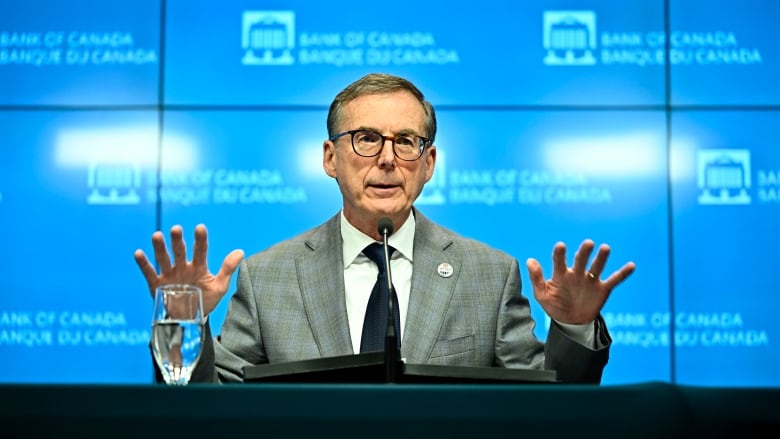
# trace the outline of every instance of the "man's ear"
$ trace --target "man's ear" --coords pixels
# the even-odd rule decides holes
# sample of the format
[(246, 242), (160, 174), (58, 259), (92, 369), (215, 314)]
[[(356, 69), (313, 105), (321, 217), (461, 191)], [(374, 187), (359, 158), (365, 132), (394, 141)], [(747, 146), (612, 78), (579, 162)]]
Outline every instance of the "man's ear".
[(432, 178), (434, 171), (437, 151), (435, 145), (431, 145), (427, 150), (427, 154), (425, 158), (426, 162), (426, 180), (425, 178), (426, 184)]
[(326, 140), (323, 144), (323, 168), (326, 174), (332, 178), (336, 178), (336, 150), (335, 152), (336, 145), (331, 140)]

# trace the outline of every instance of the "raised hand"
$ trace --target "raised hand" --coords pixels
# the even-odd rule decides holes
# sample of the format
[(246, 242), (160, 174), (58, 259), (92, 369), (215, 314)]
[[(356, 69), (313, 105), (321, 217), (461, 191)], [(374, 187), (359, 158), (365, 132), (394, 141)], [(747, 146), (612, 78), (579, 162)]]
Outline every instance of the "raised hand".
[(183, 235), (182, 227), (178, 225), (172, 227), (170, 231), (171, 247), (173, 254), (173, 262), (170, 257), (163, 234), (159, 231), (154, 232), (152, 236), (152, 244), (155, 258), (160, 270), (159, 275), (146, 255), (141, 249), (135, 251), (134, 258), (146, 280), (152, 297), (156, 288), (161, 285), (170, 284), (190, 284), (199, 286), (202, 290), (203, 296), (203, 315), (208, 315), (217, 305), (229, 288), (230, 279), (244, 256), (244, 252), (240, 250), (234, 250), (225, 257), (218, 273), (214, 276), (209, 270), (207, 264), (207, 252), (208, 244), (206, 227), (201, 224), (195, 227), (195, 241), (192, 261), (187, 261), (187, 251)]
[(536, 299), (550, 318), (562, 323), (583, 324), (591, 322), (597, 318), (613, 289), (634, 272), (635, 264), (630, 261), (602, 281), (601, 276), (606, 264), (611, 248), (605, 244), (601, 245), (589, 269), (586, 270), (587, 263), (595, 247), (594, 241), (587, 239), (582, 243), (574, 257), (574, 264), (570, 269), (566, 263), (566, 245), (559, 241), (553, 248), (553, 273), (551, 279), (545, 280), (541, 266), (536, 259), (530, 258), (526, 263)]

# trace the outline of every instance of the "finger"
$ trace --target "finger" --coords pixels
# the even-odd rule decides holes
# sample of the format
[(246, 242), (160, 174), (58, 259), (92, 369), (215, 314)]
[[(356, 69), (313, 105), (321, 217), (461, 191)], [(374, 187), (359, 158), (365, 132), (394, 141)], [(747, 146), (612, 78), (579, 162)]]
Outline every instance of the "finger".
[(558, 275), (563, 275), (567, 271), (566, 256), (566, 248), (565, 243), (559, 242), (554, 246), (553, 255), (553, 267), (554, 271), (553, 276)]
[(608, 279), (604, 281), (606, 288), (610, 291), (627, 278), (634, 272), (636, 267), (633, 262), (628, 262), (630, 263), (625, 264), (621, 269), (613, 273)]
[(530, 258), (526, 262), (526, 266), (528, 270), (529, 276), (534, 293), (535, 297), (541, 294), (545, 291), (546, 283), (543, 273), (543, 270), (540, 263), (536, 259)]
[(181, 226), (176, 225), (171, 228), (170, 234), (171, 240), (171, 247), (173, 252), (174, 260), (174, 265), (186, 265), (187, 261), (186, 252), (186, 246), (183, 237), (183, 230)]
[(158, 231), (153, 233), (152, 238), (152, 244), (154, 251), (156, 261), (161, 272), (165, 272), (171, 270), (171, 264), (170, 257), (167, 250), (165, 240), (163, 234)]
[(150, 290), (153, 296), (154, 289), (157, 287), (157, 273), (154, 267), (149, 260), (146, 255), (142, 250), (139, 249), (134, 252), (134, 258), (143, 275), (146, 280)]
[(192, 261), (194, 265), (205, 265), (207, 262), (207, 251), (208, 249), (207, 232), (205, 225), (200, 224), (195, 227), (195, 241), (193, 253), (193, 257)]
[(605, 267), (611, 250), (609, 246), (603, 243), (599, 248), (597, 254), (592, 263), (590, 267), (589, 272), (593, 274), (597, 278), (599, 278)]
[(218, 271), (217, 277), (221, 282), (225, 284), (229, 283), (231, 277), (237, 268), (244, 256), (243, 250), (237, 249), (228, 254), (223, 261), (222, 265), (219, 272)]
[(585, 239), (580, 246), (578, 250), (575, 254), (573, 267), (572, 268), (574, 272), (580, 274), (584, 274), (588, 261), (591, 255), (595, 245), (593, 241), (589, 239)]

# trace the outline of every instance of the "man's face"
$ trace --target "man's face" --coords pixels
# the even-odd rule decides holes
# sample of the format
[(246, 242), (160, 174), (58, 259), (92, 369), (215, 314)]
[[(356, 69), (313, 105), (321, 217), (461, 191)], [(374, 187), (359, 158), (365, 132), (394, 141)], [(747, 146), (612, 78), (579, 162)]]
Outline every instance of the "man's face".
[[(326, 140), (324, 144), (323, 165), (327, 175), (337, 179), (343, 198), (345, 216), (351, 224), (368, 235), (378, 238), (377, 225), (379, 218), (387, 216), (392, 219), (395, 227), (399, 227), (408, 216), (413, 203), (433, 174), (436, 152), (434, 147), (428, 147), (420, 158), (414, 161), (404, 161), (395, 156), (390, 139), (385, 143), (378, 156), (362, 157), (353, 152), (350, 135), (345, 135), (334, 141)], [(400, 133), (413, 133), (419, 136), (428, 137), (425, 128), (425, 114), (422, 104), (409, 92), (400, 91), (386, 94), (365, 95), (346, 104), (342, 109), (342, 115), (337, 132), (359, 129), (370, 129), (384, 135), (393, 137)]]

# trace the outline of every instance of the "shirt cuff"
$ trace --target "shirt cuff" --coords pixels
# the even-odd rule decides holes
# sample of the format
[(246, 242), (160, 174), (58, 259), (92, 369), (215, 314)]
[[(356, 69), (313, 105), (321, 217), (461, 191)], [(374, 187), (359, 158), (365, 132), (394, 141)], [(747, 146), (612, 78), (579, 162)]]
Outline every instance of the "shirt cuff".
[(589, 348), (596, 350), (602, 349), (610, 345), (610, 339), (603, 325), (603, 321), (600, 317), (592, 322), (584, 324), (570, 324), (554, 321), (560, 328), (563, 333), (578, 343)]

